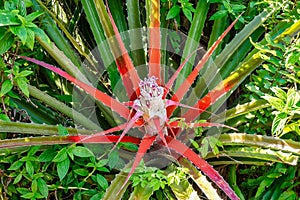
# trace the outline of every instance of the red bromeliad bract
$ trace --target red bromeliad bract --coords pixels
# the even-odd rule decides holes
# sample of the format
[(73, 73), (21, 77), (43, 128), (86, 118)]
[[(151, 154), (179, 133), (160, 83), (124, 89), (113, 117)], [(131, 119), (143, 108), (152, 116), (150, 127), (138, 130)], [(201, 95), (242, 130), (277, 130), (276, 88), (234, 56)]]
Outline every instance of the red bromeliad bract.
[[(180, 154), (188, 159), (204, 173), (232, 199), (239, 199), (238, 197), (218, 172), (204, 160), (183, 143), (176, 139), (176, 135), (173, 130), (175, 128), (180, 131), (182, 125), (182, 121), (176, 120), (169, 120), (173, 112), (178, 106), (189, 108), (189, 111), (183, 117), (184, 122), (187, 127), (214, 126), (227, 126), (213, 123), (192, 123), (193, 120), (215, 102), (220, 97), (226, 93), (231, 85), (221, 90), (217, 89), (211, 91), (196, 103), (193, 107), (181, 104), (181, 100), (191, 85), (195, 80), (200, 70), (207, 61), (220, 42), (234, 25), (236, 20), (232, 23), (207, 52), (191, 73), (172, 96), (169, 93), (179, 73), (189, 58), (183, 61), (169, 81), (165, 85), (161, 75), (160, 62), (160, 35), (159, 4), (159, 0), (151, 1), (152, 11), (150, 19), (149, 50), (149, 70), (148, 77), (143, 80), (141, 80), (126, 50), (117, 28), (108, 8), (108, 12), (116, 38), (119, 47), (122, 53), (122, 57), (117, 60), (116, 63), (121, 76), (129, 98), (136, 97), (130, 101), (122, 103), (108, 95), (91, 86), (84, 83), (58, 68), (38, 60), (22, 56), (19, 57), (42, 66), (56, 73), (70, 81), (107, 106), (127, 120), (127, 122), (121, 125), (93, 135), (86, 136), (82, 135), (78, 136), (69, 136), (73, 141), (79, 143), (91, 142), (94, 139), (112, 142), (116, 142), (115, 146), (120, 142), (126, 142), (139, 143), (139, 148), (131, 169), (123, 186), (125, 185), (145, 154), (155, 142), (166, 147), (169, 152), (174, 151)], [(137, 127), (144, 131), (144, 135), (141, 139), (125, 136), (131, 128)], [(122, 135), (111, 135), (113, 132), (122, 131)], [(165, 98), (169, 95), (170, 99)]]

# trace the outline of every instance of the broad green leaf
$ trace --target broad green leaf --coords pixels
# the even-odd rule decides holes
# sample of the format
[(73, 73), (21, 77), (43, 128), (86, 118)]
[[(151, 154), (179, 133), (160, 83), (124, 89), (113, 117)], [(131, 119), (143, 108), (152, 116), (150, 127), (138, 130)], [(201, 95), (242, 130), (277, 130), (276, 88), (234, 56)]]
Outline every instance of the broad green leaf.
[(57, 163), (57, 172), (60, 179), (61, 180), (65, 177), (68, 172), (70, 165), (70, 161), (68, 158), (62, 161)]
[(21, 22), (24, 27), (26, 23), (26, 21), (24, 17), (20, 15), (16, 15), (17, 17)]
[(243, 5), (239, 4), (232, 4), (231, 7), (232, 5), (232, 10), (235, 11), (241, 11), (247, 8)]
[(76, 146), (73, 150), (73, 154), (79, 157), (90, 157), (94, 156), (93, 152), (87, 148), (85, 147), (80, 146)]
[(19, 161), (15, 161), (8, 169), (9, 170), (16, 170), (20, 168), (23, 164), (24, 162), (17, 160)]
[(75, 170), (74, 169), (74, 173), (75, 173), (81, 176), (87, 176), (89, 173), (90, 172), (86, 169), (80, 168)]
[(209, 19), (210, 20), (214, 20), (222, 18), (228, 15), (228, 11), (226, 10), (220, 10), (218, 11), (212, 15)]
[(18, 36), (24, 46), (26, 44), (27, 36), (27, 28), (26, 30), (25, 26), (21, 25), (17, 26), (11, 26), (9, 27), (11, 31), (14, 35)]
[(16, 184), (20, 182), (23, 176), (21, 173), (19, 174), (18, 175), (14, 180), (13, 184)]
[(130, 143), (119, 143), (119, 146), (124, 148), (130, 151), (138, 151), (138, 146), (136, 144)]
[(9, 117), (5, 114), (2, 114), (1, 112), (0, 116), (0, 120), (4, 121), (9, 122), (11, 121)]
[(12, 91), (10, 91), (7, 93), (9, 97), (11, 97), (15, 99), (21, 100), (21, 99), (17, 94)]
[(33, 181), (32, 179), (31, 189), (33, 193), (36, 193), (38, 189), (38, 184), (36, 179), (34, 179)]
[(31, 28), (31, 31), (32, 29), (37, 37), (38, 37), (43, 41), (48, 44), (52, 43), (51, 42), (50, 39), (47, 35), (42, 29), (38, 28)]
[(18, 6), (17, 5), (19, 12), (19, 14), (22, 16), (26, 16), (27, 14), (26, 6), (24, 1), (19, 1)]
[(286, 100), (287, 99), (287, 95), (285, 91), (278, 87), (274, 87), (270, 89), (275, 93), (275, 94), (277, 97), (283, 100)]
[(180, 12), (180, 7), (177, 5), (176, 5), (172, 7), (169, 11), (166, 18), (167, 20), (170, 19), (175, 18)]
[(74, 198), (72, 199), (77, 200), (81, 200), (82, 198), (81, 191), (77, 191), (74, 195)]
[(13, 84), (12, 84), (11, 80), (5, 80), (2, 84), (0, 94), (0, 96), (2, 96), (9, 92), (13, 88)]
[(283, 110), (285, 106), (285, 102), (284, 104), (283, 100), (279, 99), (279, 98), (268, 95), (264, 95), (266, 96), (261, 97), (267, 100), (271, 105), (272, 106), (276, 109), (280, 111), (284, 111)]
[(33, 73), (33, 71), (25, 70), (21, 72), (18, 74), (18, 77), (25, 77)]
[(34, 12), (30, 14), (26, 16), (25, 15), (25, 20), (28, 22), (32, 22), (34, 20), (38, 17), (44, 14), (43, 12)]
[(17, 84), (26, 97), (29, 97), (29, 92), (28, 88), (27, 79), (22, 77), (20, 77), (16, 79), (17, 83)]
[(44, 180), (45, 179), (39, 178), (37, 179), (38, 187), (38, 188), (43, 197), (48, 197), (49, 192), (47, 184)]
[(103, 159), (99, 160), (96, 164), (97, 167), (101, 167), (105, 166), (108, 162), (108, 159)]
[(31, 161), (26, 161), (25, 165), (26, 167), (26, 171), (30, 177), (31, 178), (33, 178), (34, 171), (34, 167)]
[(28, 152), (27, 155), (29, 157), (33, 156), (40, 148), (40, 146), (32, 146)]
[(70, 160), (74, 160), (73, 148), (74, 150), (75, 146), (73, 145), (71, 146), (69, 146), (67, 150), (67, 152), (68, 156), (72, 159)]
[(1, 55), (9, 50), (14, 42), (14, 38), (13, 34), (12, 34), (9, 32), (8, 32), (1, 38), (0, 43), (0, 55)]
[(62, 148), (54, 158), (52, 161), (55, 162), (61, 162), (67, 159), (68, 157), (67, 151), (66, 148), (63, 148), (63, 150)]
[(209, 147), (209, 142), (207, 138), (204, 138), (201, 143), (201, 149), (200, 147), (201, 156), (204, 158), (207, 156)]
[(277, 178), (281, 176), (282, 174), (278, 172), (273, 172), (275, 173), (268, 174), (267, 177), (270, 178)]
[(27, 32), (26, 45), (30, 50), (33, 50), (34, 46), (35, 36), (34, 30), (33, 32), (30, 28), (26, 28)]
[(270, 186), (273, 182), (275, 180), (272, 178), (267, 178), (265, 177), (261, 183), (256, 193), (255, 198), (257, 198), (264, 192), (265, 192), (266, 187)]
[(53, 160), (57, 153), (54, 149), (49, 149), (45, 150), (39, 157), (38, 160), (41, 162), (48, 162)]
[(192, 21), (192, 14), (191, 10), (184, 8), (183, 7), (183, 12), (184, 14), (191, 23)]
[(25, 194), (24, 194), (20, 197), (27, 199), (36, 199), (34, 198), (35, 194), (35, 193), (30, 192)]
[(115, 150), (109, 154), (108, 157), (108, 165), (110, 169), (114, 168), (117, 164), (119, 160), (119, 154), (117, 150)]
[(93, 195), (90, 200), (97, 200), (102, 199), (103, 195), (103, 193), (96, 193), (98, 194)]
[(196, 140), (190, 139), (190, 141), (194, 148), (195, 147), (198, 151), (200, 147), (199, 148), (199, 144), (195, 141)]
[(31, 22), (26, 22), (25, 27), (28, 28), (37, 28), (39, 27), (35, 24)]
[(101, 172), (110, 172), (110, 170), (108, 168), (104, 167), (97, 167), (97, 170)]
[(272, 134), (279, 135), (277, 134), (281, 133), (288, 118), (286, 113), (278, 113), (280, 114), (276, 115), (274, 119), (272, 124), (272, 128), (271, 130)]
[(4, 26), (15, 25), (20, 25), (20, 21), (18, 20), (14, 14), (8, 11), (1, 10), (0, 15), (0, 27)]
[(99, 174), (96, 175), (97, 181), (97, 182), (105, 191), (107, 189), (108, 185), (108, 183), (106, 179), (104, 179), (106, 178)]
[(65, 127), (60, 124), (58, 126), (58, 134), (62, 136), (68, 135), (68, 131), (66, 127)]
[(298, 92), (293, 88), (292, 88), (288, 90), (287, 95), (287, 104), (288, 108), (292, 109), (295, 105), (296, 106), (297, 103), (299, 103), (300, 97), (299, 90)]
[(32, 7), (32, 5), (33, 5), (31, 0), (24, 0), (26, 8)]
[(30, 190), (28, 188), (20, 187), (16, 189), (20, 194), (25, 194), (30, 192)]
[(297, 198), (297, 193), (296, 195), (295, 191), (288, 190), (290, 191), (284, 191), (280, 196), (278, 199), (279, 200), (296, 200)]

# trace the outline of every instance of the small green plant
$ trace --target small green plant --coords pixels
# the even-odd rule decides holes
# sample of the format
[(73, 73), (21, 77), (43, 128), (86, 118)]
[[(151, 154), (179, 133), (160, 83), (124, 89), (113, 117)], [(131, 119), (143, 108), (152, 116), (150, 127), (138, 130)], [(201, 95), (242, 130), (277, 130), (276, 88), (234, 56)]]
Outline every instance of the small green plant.
[[(195, 10), (192, 3), (189, 2), (189, 0), (171, 0), (172, 4), (173, 4), (169, 11), (168, 12), (166, 18), (167, 20), (171, 19), (175, 19), (178, 24), (180, 24), (180, 12), (183, 12), (184, 16), (191, 22), (192, 22), (193, 14), (194, 11), (195, 13)], [(162, 0), (162, 2), (167, 2), (170, 0)]]
[(22, 45), (26, 45), (29, 49), (33, 50), (34, 46), (35, 38), (37, 36), (49, 41), (48, 37), (46, 35), (43, 30), (38, 27), (33, 21), (43, 14), (42, 12), (33, 12), (27, 15), (27, 8), (32, 6), (31, 1), (9, 0), (11, 1), (4, 1), (4, 5), (2, 9), (0, 9), (0, 55), (1, 55), (9, 50), (15, 42), (15, 37), (20, 41)]
[(271, 130), (273, 135), (277, 137), (281, 137), (285, 134), (289, 132), (293, 131), (299, 135), (300, 135), (300, 132), (299, 127), (300, 123), (299, 119), (295, 118), (296, 115), (300, 115), (300, 92), (292, 88), (290, 89), (286, 92), (280, 88), (271, 88), (271, 89), (274, 93), (276, 97), (266, 94), (266, 95), (262, 97), (267, 100), (272, 106), (276, 111), (272, 112), (275, 116), (274, 120), (273, 121)]

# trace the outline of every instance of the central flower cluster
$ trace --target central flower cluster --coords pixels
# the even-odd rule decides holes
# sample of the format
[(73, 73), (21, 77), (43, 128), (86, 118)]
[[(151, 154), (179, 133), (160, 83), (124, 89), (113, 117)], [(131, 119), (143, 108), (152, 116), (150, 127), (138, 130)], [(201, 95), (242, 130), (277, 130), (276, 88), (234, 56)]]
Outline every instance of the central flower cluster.
[(140, 91), (140, 95), (138, 99), (134, 101), (134, 108), (138, 111), (142, 112), (143, 113), (143, 117), (146, 122), (150, 123), (151, 119), (158, 117), (160, 119), (161, 125), (165, 122), (167, 118), (166, 105), (165, 99), (163, 99), (164, 91), (163, 87), (159, 86), (156, 82), (157, 78), (153, 76), (152, 77), (146, 78), (142, 81), (139, 84)]

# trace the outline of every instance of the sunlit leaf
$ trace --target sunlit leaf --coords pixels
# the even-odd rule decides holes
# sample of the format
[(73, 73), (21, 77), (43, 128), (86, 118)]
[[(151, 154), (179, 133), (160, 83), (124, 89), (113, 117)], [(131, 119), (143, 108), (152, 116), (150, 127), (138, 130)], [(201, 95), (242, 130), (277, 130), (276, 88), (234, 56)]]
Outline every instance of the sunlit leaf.
[(13, 34), (17, 36), (18, 36), (21, 41), (23, 45), (26, 44), (27, 36), (27, 28), (26, 30), (25, 26), (21, 25), (19, 26), (10, 26), (10, 29)]
[(27, 79), (22, 77), (18, 78), (16, 79), (18, 80), (16, 80), (19, 87), (26, 97), (29, 97), (29, 92), (28, 88)]
[(273, 121), (272, 126), (272, 130), (271, 128), (272, 133), (276, 135), (282, 131), (286, 122), (288, 118), (286, 113), (280, 113), (276, 115)]

